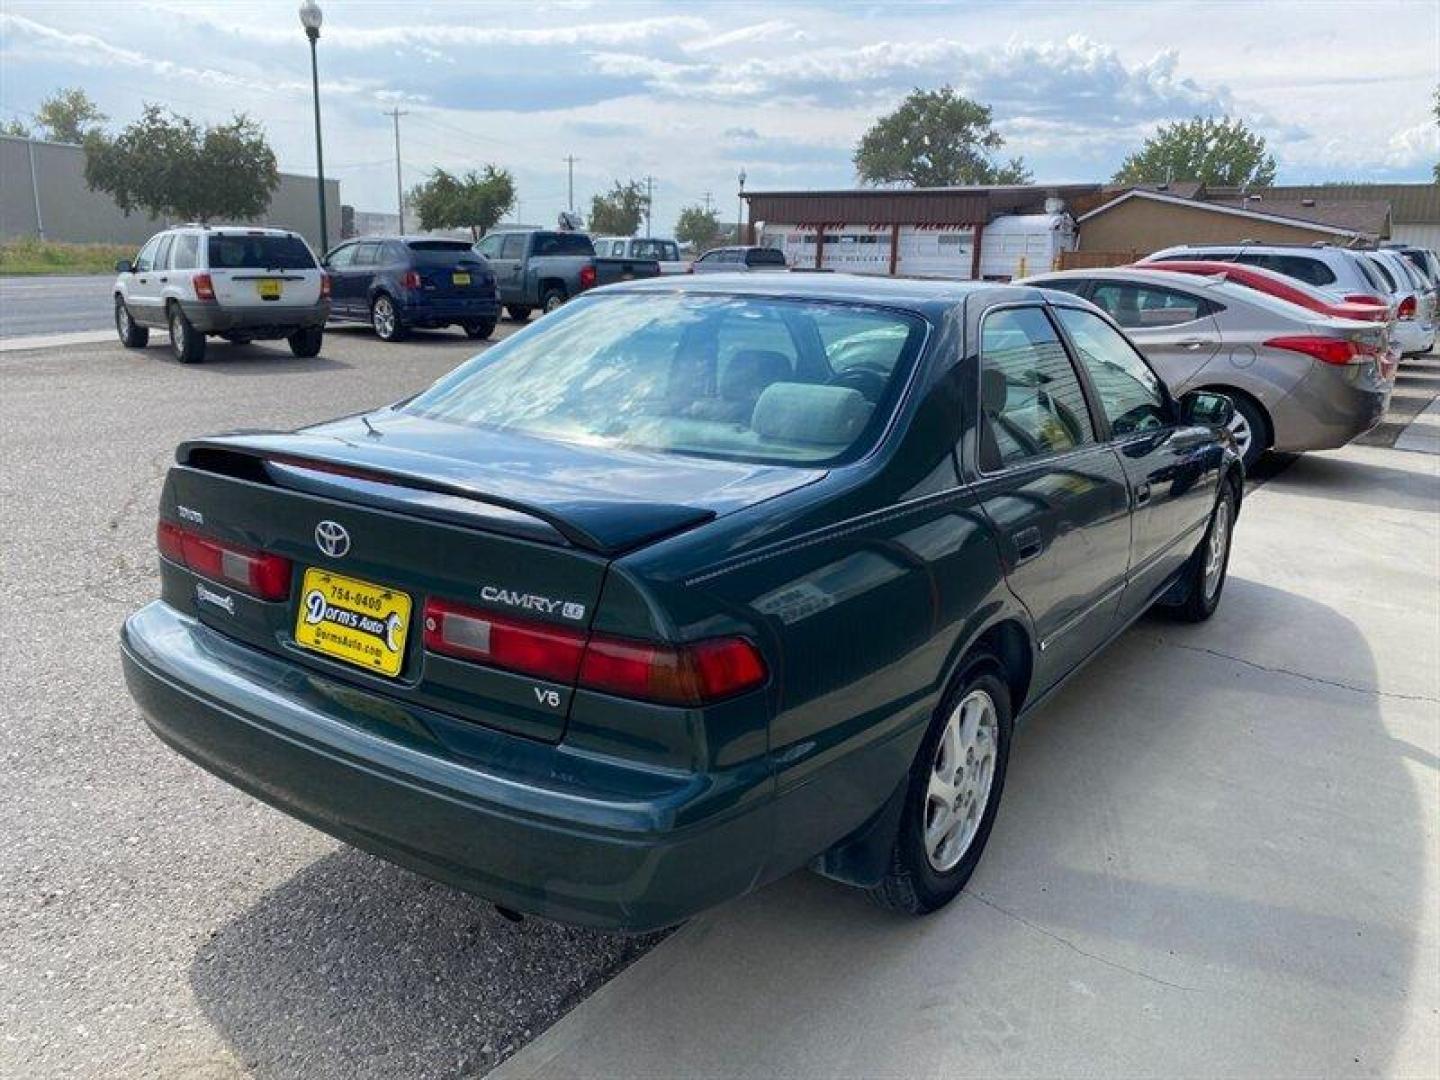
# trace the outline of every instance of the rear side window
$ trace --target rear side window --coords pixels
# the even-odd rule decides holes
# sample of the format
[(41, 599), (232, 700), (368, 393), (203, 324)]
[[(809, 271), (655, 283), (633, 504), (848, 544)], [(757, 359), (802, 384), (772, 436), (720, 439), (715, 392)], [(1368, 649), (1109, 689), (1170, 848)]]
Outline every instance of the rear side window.
[(197, 267), (199, 238), (195, 233), (179, 234), (175, 240), (172, 252), (171, 265), (175, 270), (190, 269)]
[(1388, 291), (1383, 280), (1380, 275), (1378, 270), (1367, 256), (1356, 254), (1353, 259), (1354, 264), (1358, 267), (1362, 275), (1371, 288), (1384, 292)]
[(1159, 379), (1125, 338), (1092, 312), (1069, 308), (1057, 308), (1057, 315), (1076, 347), (1079, 359), (1084, 365), (1099, 398), (1113, 435), (1120, 436), (1157, 429), (1169, 423), (1165, 394)]
[(786, 265), (783, 253), (777, 249), (762, 248), (753, 249), (746, 253), (745, 262), (750, 266), (782, 266)]
[(208, 241), (208, 265), (210, 269), (252, 269), (267, 270), (312, 269), (316, 264), (307, 246), (297, 237), (289, 235), (249, 234), (211, 234)]
[(1205, 300), (1178, 291), (1137, 285), (1122, 282), (1100, 281), (1094, 289), (1090, 298), (1121, 326), (1130, 329), (1145, 329), (1174, 326), (1194, 321), (1207, 313)]
[(1390, 268), (1381, 259), (1367, 257), (1366, 260), (1380, 278), (1384, 288), (1391, 293), (1398, 291), (1398, 285)]
[(537, 233), (535, 237), (533, 254), (537, 256), (591, 256), (595, 254), (592, 242), (588, 236), (578, 233)]
[(1333, 271), (1321, 260), (1305, 256), (1285, 254), (1242, 253), (1237, 260), (1242, 263), (1259, 266), (1316, 286), (1326, 286), (1332, 284), (1337, 280)]
[(981, 332), (981, 393), (980, 464), (986, 471), (1064, 451), (1095, 440), (1078, 377), (1053, 325), (1039, 307), (1027, 307), (994, 311), (985, 317)]
[(423, 268), (452, 266), (461, 261), (478, 262), (479, 259), (471, 245), (463, 242), (433, 241), (409, 242), (410, 257), (415, 266)]
[[(631, 257), (641, 259), (654, 259), (660, 261), (677, 261), (679, 257), (678, 247), (674, 242), (649, 239), (638, 239), (631, 242)], [(624, 242), (618, 242), (614, 254), (619, 255), (624, 254)]]

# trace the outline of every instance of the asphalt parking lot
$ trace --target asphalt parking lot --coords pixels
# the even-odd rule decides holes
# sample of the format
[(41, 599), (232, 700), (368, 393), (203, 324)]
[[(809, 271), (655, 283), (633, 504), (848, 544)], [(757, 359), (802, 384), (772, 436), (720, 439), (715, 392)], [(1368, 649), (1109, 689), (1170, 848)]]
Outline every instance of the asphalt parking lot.
[[(1440, 1062), (1440, 936), (1437, 931), (1440, 716), (1436, 581), (1440, 571), (1440, 458), (1393, 450), (1382, 444), (1273, 464), (1241, 519), (1227, 601), (1216, 620), (1196, 629), (1146, 619), (1020, 734), (1010, 789), (989, 852), (964, 900), (935, 918), (903, 924), (869, 909), (858, 895), (802, 874), (690, 923), (504, 1067), (514, 1075), (801, 1075), (1250, 1073), (1435, 1074)], [(122, 685), (115, 634), (123, 616), (155, 593), (154, 504), (176, 441), (230, 427), (291, 427), (403, 397), (476, 350), (457, 330), (384, 346), (363, 329), (332, 331), (321, 359), (296, 360), (281, 346), (213, 347), (204, 365), (179, 367), (161, 344), (139, 353), (108, 344), (0, 356), (1, 633), (7, 826), (0, 842), (0, 1076), (459, 1076), (482, 1074), (647, 950), (654, 942), (503, 919), (483, 903), (352, 851), (223, 785), (164, 748), (145, 730)], [(1429, 400), (1440, 390), (1440, 363), (1410, 367), (1404, 397)]]

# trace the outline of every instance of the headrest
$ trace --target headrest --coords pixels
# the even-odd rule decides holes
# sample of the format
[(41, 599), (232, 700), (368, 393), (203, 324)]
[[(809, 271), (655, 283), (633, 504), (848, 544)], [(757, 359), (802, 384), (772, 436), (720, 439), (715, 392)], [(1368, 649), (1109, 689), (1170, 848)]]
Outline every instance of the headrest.
[(746, 349), (735, 352), (720, 375), (718, 389), (720, 397), (727, 400), (754, 401), (765, 387), (773, 383), (787, 379), (791, 376), (791, 366), (786, 356), (778, 351), (759, 349)]
[(1008, 396), (1008, 387), (1004, 372), (994, 368), (981, 368), (981, 406), (984, 413), (994, 415), (1003, 412)]
[(835, 445), (846, 445), (858, 436), (869, 420), (873, 407), (860, 392), (850, 388), (800, 383), (777, 382), (768, 386), (758, 398), (751, 420), (751, 429), (761, 437), (778, 440)]

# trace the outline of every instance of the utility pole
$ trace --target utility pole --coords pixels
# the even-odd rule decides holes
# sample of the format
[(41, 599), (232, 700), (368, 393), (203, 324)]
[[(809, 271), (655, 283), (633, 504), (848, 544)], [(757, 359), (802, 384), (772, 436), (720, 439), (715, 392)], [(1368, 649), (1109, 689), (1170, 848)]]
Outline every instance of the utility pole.
[(653, 176), (648, 175), (645, 177), (646, 189), (645, 228), (645, 234), (648, 239), (651, 235), (651, 215), (653, 200)]
[(704, 192), (702, 200), (704, 204), (707, 213), (712, 212), (713, 194), (711, 191), (708, 190)]
[(405, 216), (401, 159), (399, 123), (400, 117), (409, 114), (400, 110), (398, 106), (386, 114), (392, 117), (394, 125), (395, 155), (397, 202), (399, 221), (399, 235), (405, 235)]
[(574, 198), (574, 165), (578, 159), (572, 155), (568, 155), (563, 159), (566, 163), (568, 168), (567, 201), (568, 210), (573, 213), (575, 209)]

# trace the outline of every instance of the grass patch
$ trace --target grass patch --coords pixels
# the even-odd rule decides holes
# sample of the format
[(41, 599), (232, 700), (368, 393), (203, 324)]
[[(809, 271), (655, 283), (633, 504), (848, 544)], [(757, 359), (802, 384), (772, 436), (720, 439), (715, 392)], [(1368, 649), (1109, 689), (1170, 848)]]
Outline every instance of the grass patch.
[(0, 275), (93, 274), (112, 274), (117, 260), (134, 256), (138, 246), (126, 244), (85, 244), (54, 242), (44, 242), (34, 238), (22, 238), (0, 242)]

